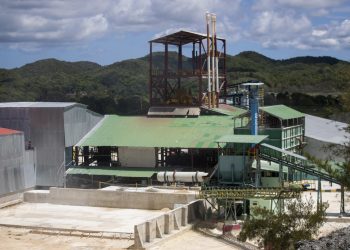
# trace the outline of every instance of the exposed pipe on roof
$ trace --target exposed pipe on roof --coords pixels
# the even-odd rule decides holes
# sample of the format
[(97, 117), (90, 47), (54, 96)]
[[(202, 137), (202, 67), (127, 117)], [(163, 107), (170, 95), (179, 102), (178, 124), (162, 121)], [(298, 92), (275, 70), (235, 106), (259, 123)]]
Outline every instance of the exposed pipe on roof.
[(212, 106), (215, 107), (216, 107), (216, 74), (215, 61), (215, 57), (214, 52), (215, 54), (215, 42), (214, 38), (215, 26), (216, 18), (215, 14), (211, 13), (211, 23), (212, 27), (211, 32), (211, 54), (210, 52), (212, 63)]
[(218, 59), (217, 42), (216, 25), (216, 15), (214, 14), (213, 13), (212, 18), (214, 25), (214, 39), (215, 47), (214, 45), (215, 53), (215, 67), (216, 85), (216, 102), (215, 104), (218, 108), (219, 94), (220, 91), (219, 86), (219, 76)]
[(210, 27), (209, 29), (210, 16), (211, 16), (209, 12), (206, 12), (207, 31), (207, 65), (208, 83), (208, 91), (207, 89), (208, 95), (208, 107), (211, 108), (211, 84), (210, 67), (211, 69), (210, 60)]
[(196, 183), (203, 182), (205, 177), (209, 174), (208, 173), (202, 172), (196, 171), (198, 172), (177, 172), (175, 169), (174, 171), (170, 171), (158, 172), (157, 177), (157, 181), (162, 182), (179, 182)]

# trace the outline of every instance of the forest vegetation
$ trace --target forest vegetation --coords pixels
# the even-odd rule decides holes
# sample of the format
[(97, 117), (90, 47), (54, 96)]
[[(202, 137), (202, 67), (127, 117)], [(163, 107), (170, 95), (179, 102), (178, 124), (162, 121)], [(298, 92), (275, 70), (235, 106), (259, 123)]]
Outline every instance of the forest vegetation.
[[(90, 109), (103, 114), (111, 113), (124, 114), (144, 114), (148, 108), (148, 55), (140, 58), (127, 60), (104, 66), (91, 62), (68, 62), (51, 59), (40, 60), (15, 69), (0, 69), (0, 102), (17, 101), (60, 101), (79, 102), (87, 105)], [(250, 80), (258, 80), (265, 83), (265, 105), (284, 103), (307, 113), (330, 117), (337, 113), (342, 113), (344, 104), (341, 96), (350, 88), (350, 63), (330, 57), (299, 57), (283, 60), (275, 60), (255, 52), (247, 51), (234, 56), (227, 55), (227, 77), (229, 85)], [(176, 52), (170, 52), (169, 67), (174, 69), (177, 64), (177, 56)], [(159, 67), (163, 61), (162, 53), (155, 53), (153, 60)], [(184, 57), (184, 65), (189, 64), (191, 58)]]

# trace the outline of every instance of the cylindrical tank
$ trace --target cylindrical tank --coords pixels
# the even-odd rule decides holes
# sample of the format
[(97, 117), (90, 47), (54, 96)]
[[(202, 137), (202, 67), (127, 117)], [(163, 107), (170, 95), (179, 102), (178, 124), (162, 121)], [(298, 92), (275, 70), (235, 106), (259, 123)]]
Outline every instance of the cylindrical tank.
[(157, 176), (157, 180), (160, 182), (192, 182), (196, 183), (205, 181), (202, 178), (208, 175), (208, 173), (202, 172), (183, 172), (169, 171), (166, 171), (162, 172), (158, 172)]

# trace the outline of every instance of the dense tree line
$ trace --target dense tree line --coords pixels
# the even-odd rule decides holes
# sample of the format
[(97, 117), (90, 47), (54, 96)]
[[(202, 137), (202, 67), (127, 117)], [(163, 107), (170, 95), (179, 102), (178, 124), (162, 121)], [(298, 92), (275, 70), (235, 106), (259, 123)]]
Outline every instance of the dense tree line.
[[(148, 106), (148, 56), (137, 59), (127, 60), (106, 66), (102, 66), (91, 62), (67, 62), (50, 59), (43, 60), (28, 64), (22, 67), (9, 70), (0, 69), (0, 101), (69, 101), (80, 102), (88, 105), (90, 109), (101, 113), (136, 114), (145, 113)], [(288, 105), (310, 107), (314, 105), (318, 106), (335, 107), (342, 105), (340, 94), (350, 86), (350, 63), (327, 57), (301, 57), (284, 60), (274, 60), (254, 52), (243, 52), (235, 56), (227, 56), (227, 77), (229, 83), (235, 83), (247, 80), (257, 79), (264, 82), (266, 92), (278, 93), (273, 96), (267, 96), (266, 103), (283, 103)], [(162, 69), (163, 57), (162, 53), (155, 53), (153, 59), (156, 68)], [(169, 59), (169, 68), (175, 68), (177, 64), (177, 53), (171, 52)], [(184, 56), (184, 67), (190, 66), (190, 59)]]

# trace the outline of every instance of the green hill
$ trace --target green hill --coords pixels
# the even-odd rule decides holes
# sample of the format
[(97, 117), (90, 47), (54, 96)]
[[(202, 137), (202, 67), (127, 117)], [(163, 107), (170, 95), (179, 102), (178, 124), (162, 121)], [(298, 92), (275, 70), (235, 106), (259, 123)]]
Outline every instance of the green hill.
[[(147, 109), (148, 85), (148, 56), (140, 58), (122, 61), (107, 66), (103, 66), (90, 62), (68, 62), (51, 59), (42, 60), (13, 69), (0, 69), (0, 101), (75, 101), (88, 104), (91, 109), (103, 113), (118, 113), (131, 114), (139, 112), (143, 112)], [(269, 92), (284, 93), (301, 93), (313, 95), (320, 94), (327, 95), (331, 94), (336, 95), (350, 88), (350, 63), (330, 57), (298, 57), (285, 60), (275, 60), (255, 52), (247, 51), (234, 56), (227, 55), (227, 74), (228, 82), (232, 84), (254, 79), (262, 81), (266, 84), (265, 90)], [(163, 53), (155, 53), (153, 59), (155, 65), (161, 68), (163, 61)], [(177, 53), (171, 52), (169, 58), (169, 67), (175, 68), (177, 64)], [(184, 67), (190, 67), (190, 59), (184, 57)]]
[(330, 57), (298, 57), (285, 60), (274, 60), (254, 52), (243, 52), (233, 57), (229, 57), (228, 72), (229, 82), (239, 82), (248, 79), (257, 79), (264, 82), (267, 86), (267, 91), (280, 92), (297, 92), (313, 94), (338, 94), (350, 87), (350, 63)]

